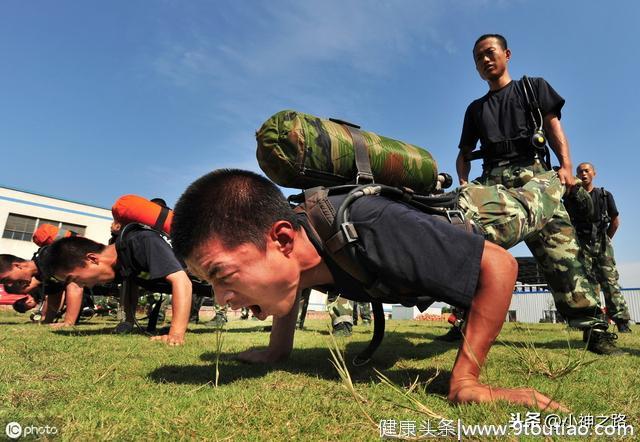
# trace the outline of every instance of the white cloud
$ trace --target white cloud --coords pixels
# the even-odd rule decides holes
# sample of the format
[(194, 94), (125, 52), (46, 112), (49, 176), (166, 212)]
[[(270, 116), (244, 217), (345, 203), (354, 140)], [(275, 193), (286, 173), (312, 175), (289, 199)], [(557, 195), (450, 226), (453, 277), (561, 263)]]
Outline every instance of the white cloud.
[(255, 2), (250, 9), (243, 2), (225, 4), (223, 16), (217, 16), (215, 22), (205, 16), (188, 22), (189, 28), (165, 36), (164, 51), (156, 59), (154, 65), (158, 72), (182, 86), (197, 79), (242, 84), (248, 79), (271, 78), (275, 76), (286, 79), (297, 78), (297, 72), (313, 75), (314, 65), (330, 63), (340, 69), (348, 69), (374, 76), (386, 76), (393, 70), (394, 66), (410, 56), (420, 56), (420, 52), (433, 49), (450, 52), (455, 50), (451, 42), (441, 37), (437, 31), (439, 18), (444, 14), (445, 3), (418, 1), (388, 2), (356, 1), (283, 1), (263, 3)]

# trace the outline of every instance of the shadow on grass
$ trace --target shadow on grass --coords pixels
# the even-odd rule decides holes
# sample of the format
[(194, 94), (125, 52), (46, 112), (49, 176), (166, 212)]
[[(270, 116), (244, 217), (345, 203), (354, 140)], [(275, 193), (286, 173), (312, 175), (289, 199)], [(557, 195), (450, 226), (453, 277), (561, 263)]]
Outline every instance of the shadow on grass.
[[(367, 383), (378, 379), (373, 369), (384, 372), (391, 380), (402, 382), (418, 375), (424, 380), (433, 374), (422, 370), (414, 370), (394, 369), (388, 372), (400, 359), (425, 359), (452, 349), (450, 345), (414, 344), (400, 336), (390, 335), (374, 355), (369, 363), (360, 367), (354, 367), (351, 361), (368, 346), (368, 342), (351, 342), (346, 345), (346, 358), (349, 362), (349, 368), (354, 383)], [(296, 374), (303, 374), (330, 380), (339, 380), (339, 376), (330, 361), (330, 353), (328, 347), (315, 347), (317, 348), (295, 349), (287, 361), (273, 364), (249, 364), (236, 360), (237, 354), (231, 353), (221, 353), (219, 367), (221, 375), (220, 385), (229, 384), (242, 379), (260, 378), (272, 371), (278, 370)], [(216, 352), (206, 352), (200, 355), (200, 359), (211, 364), (203, 365), (165, 365), (154, 370), (147, 376), (152, 380), (159, 383), (200, 384), (210, 382), (215, 371)], [(442, 371), (439, 377), (444, 379), (444, 383), (448, 385), (449, 377)], [(441, 393), (438, 381), (433, 384), (436, 392)]]
[[(264, 330), (265, 326), (259, 325), (254, 327), (238, 328), (225, 328), (225, 333), (233, 333), (256, 332), (268, 332), (268, 330)], [(215, 334), (216, 330), (216, 327), (210, 327), (204, 326), (201, 328), (196, 328), (187, 330), (189, 334), (193, 333), (194, 334)]]
[[(555, 350), (559, 349), (563, 350), (567, 350), (570, 345), (572, 351), (581, 351), (585, 349), (586, 344), (580, 339), (570, 339), (569, 341), (565, 340), (559, 340), (544, 342), (536, 342), (534, 347), (539, 348)], [(634, 356), (640, 356), (640, 350), (633, 348), (626, 347), (620, 342), (616, 342), (616, 347)], [(599, 356), (588, 351), (587, 354), (594, 356)], [(506, 345), (503, 343), (495, 343), (498, 345)], [(513, 340), (508, 343), (513, 344)]]
[[(103, 335), (116, 334), (114, 326), (97, 329), (78, 329), (76, 325), (76, 328), (72, 329), (52, 329), (53, 333), (64, 336), (84, 336)], [(142, 334), (144, 333), (135, 331), (129, 334)]]

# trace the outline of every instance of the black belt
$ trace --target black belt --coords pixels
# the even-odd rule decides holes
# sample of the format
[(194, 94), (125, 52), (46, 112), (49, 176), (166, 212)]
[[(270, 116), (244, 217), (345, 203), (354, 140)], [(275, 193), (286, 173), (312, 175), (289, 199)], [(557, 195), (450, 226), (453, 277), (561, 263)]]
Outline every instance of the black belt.
[(528, 138), (520, 138), (522, 139), (510, 140), (506, 140), (481, 146), (481, 150), (486, 161), (487, 160), (496, 160), (513, 158), (518, 157), (529, 157), (533, 158), (535, 155), (535, 150)]
[(483, 159), (484, 167), (488, 165), (493, 165), (505, 161), (510, 162), (513, 160), (533, 160), (536, 154), (536, 150), (531, 144), (529, 139), (521, 138), (522, 139), (509, 140), (493, 143), (483, 144), (479, 150), (468, 153), (466, 159), (470, 161), (478, 159)]

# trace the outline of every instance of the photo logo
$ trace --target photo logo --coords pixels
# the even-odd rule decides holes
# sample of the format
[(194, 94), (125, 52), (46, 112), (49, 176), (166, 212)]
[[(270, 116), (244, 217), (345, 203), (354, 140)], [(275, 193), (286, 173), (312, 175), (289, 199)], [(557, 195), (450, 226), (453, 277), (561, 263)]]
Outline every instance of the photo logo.
[(6, 425), (5, 430), (6, 435), (11, 439), (18, 439), (22, 434), (22, 426), (17, 422), (11, 422)]

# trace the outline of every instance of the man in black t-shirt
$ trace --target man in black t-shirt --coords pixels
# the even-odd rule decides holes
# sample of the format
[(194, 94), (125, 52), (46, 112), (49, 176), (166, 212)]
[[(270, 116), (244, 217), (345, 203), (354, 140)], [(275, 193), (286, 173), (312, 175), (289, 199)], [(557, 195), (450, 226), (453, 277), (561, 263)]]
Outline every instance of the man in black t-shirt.
[[(469, 154), (481, 143), (480, 152), (483, 162), (483, 175), (476, 181), (485, 185), (501, 184), (509, 188), (520, 187), (533, 177), (548, 170), (547, 151), (547, 139), (560, 164), (558, 175), (562, 183), (573, 192), (585, 192), (574, 184), (569, 146), (560, 122), (564, 100), (542, 77), (513, 81), (508, 70), (511, 52), (504, 37), (497, 34), (486, 34), (477, 39), (473, 49), (475, 66), (482, 79), (488, 82), (489, 91), (486, 95), (472, 102), (466, 110), (456, 163), (460, 184), (467, 184), (470, 170)], [(574, 228), (565, 209), (561, 206), (550, 222), (536, 234), (526, 238), (525, 242), (542, 270), (559, 312), (568, 319), (571, 326), (582, 329), (590, 351), (600, 354), (622, 354), (614, 345), (615, 335), (607, 332), (607, 323), (598, 317), (601, 311), (596, 284), (588, 275), (584, 263), (585, 258), (575, 253), (579, 248)]]
[(132, 230), (124, 239), (125, 243), (120, 253), (127, 255), (120, 256), (116, 244), (104, 245), (82, 237), (71, 237), (58, 240), (50, 246), (47, 258), (52, 271), (57, 278), (88, 287), (113, 281), (121, 276), (142, 276), (146, 279), (164, 281), (171, 285), (172, 301), (172, 319), (169, 334), (151, 338), (155, 340), (160, 340), (172, 345), (180, 345), (184, 343), (184, 336), (188, 325), (192, 294), (192, 283), (182, 265), (175, 256), (169, 243), (157, 232), (151, 229)]
[[(35, 259), (27, 260), (8, 254), (1, 254), (0, 259), (0, 283), (20, 287), (20, 292), (32, 295), (25, 305), (33, 309), (38, 302), (43, 301), (44, 323), (50, 323), (51, 327), (63, 327), (75, 325), (79, 317), (82, 308), (83, 288), (73, 282), (61, 283), (43, 275)], [(63, 322), (51, 323), (56, 319), (63, 304), (66, 304), (66, 311)]]
[(612, 194), (603, 188), (594, 187), (593, 180), (596, 175), (595, 167), (591, 163), (585, 162), (577, 166), (577, 175), (582, 181), (585, 188), (589, 193), (593, 202), (593, 213), (590, 217), (580, 211), (573, 199), (566, 199), (565, 204), (577, 231), (579, 242), (587, 258), (588, 267), (600, 285), (605, 299), (608, 317), (616, 323), (619, 332), (630, 332), (629, 322), (630, 318), (629, 310), (625, 300), (620, 290), (618, 273), (611, 241), (620, 224), (619, 213)]
[[(213, 284), (218, 302), (236, 308), (249, 307), (257, 318), (275, 317), (267, 350), (248, 350), (239, 355), (241, 360), (256, 363), (268, 363), (286, 359), (292, 350), (300, 292), (311, 287), (333, 288), (346, 298), (358, 301), (370, 301), (372, 297), (363, 295), (382, 285), (366, 286), (342, 265), (337, 263), (318, 241), (304, 215), (293, 211), (275, 184), (252, 172), (237, 170), (218, 170), (200, 178), (187, 189), (176, 206), (172, 226), (172, 239), (175, 253), (184, 258), (190, 271)], [(560, 404), (531, 389), (493, 388), (478, 382), (480, 370), (505, 318), (517, 272), (516, 260), (502, 248), (486, 241), (479, 235), (471, 234), (404, 204), (381, 197), (374, 196), (357, 199), (350, 207), (349, 218), (358, 236), (356, 261), (388, 288), (387, 296), (396, 300), (417, 301), (425, 294), (467, 308), (469, 312), (465, 336), (452, 370), (448, 398), (455, 403), (487, 402), (501, 400), (540, 408), (565, 409)]]

